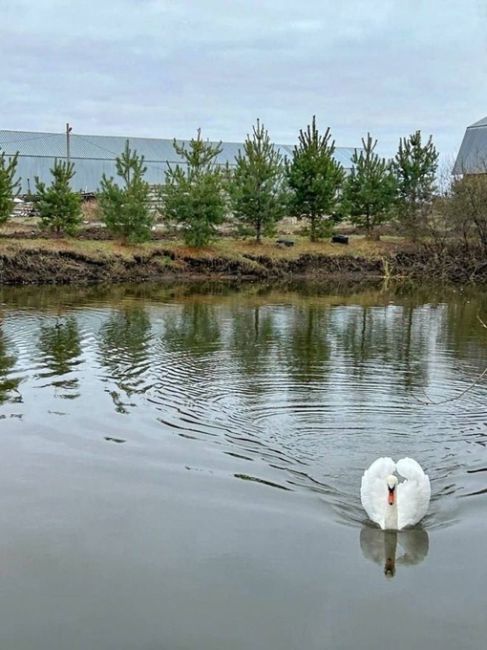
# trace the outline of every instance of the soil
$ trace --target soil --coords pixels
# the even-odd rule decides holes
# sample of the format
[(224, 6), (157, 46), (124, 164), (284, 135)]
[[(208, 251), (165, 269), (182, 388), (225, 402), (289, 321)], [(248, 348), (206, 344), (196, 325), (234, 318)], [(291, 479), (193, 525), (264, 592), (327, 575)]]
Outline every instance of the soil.
[(57, 248), (43, 246), (41, 240), (38, 245), (23, 246), (15, 243), (0, 245), (0, 284), (9, 285), (36, 284), (85, 284), (153, 281), (165, 279), (201, 279), (270, 280), (312, 278), (357, 280), (387, 278), (409, 278), (421, 281), (427, 280), (461, 283), (487, 282), (487, 259), (479, 252), (466, 254), (456, 249), (439, 254), (423, 248), (393, 251), (381, 257), (369, 258), (345, 253), (336, 255), (302, 253), (293, 257), (271, 257), (266, 255), (242, 254), (232, 257), (221, 254), (187, 254), (184, 249), (176, 252), (161, 245), (146, 249), (136, 248), (131, 254), (129, 249), (122, 254), (115, 252), (80, 252), (61, 245)]

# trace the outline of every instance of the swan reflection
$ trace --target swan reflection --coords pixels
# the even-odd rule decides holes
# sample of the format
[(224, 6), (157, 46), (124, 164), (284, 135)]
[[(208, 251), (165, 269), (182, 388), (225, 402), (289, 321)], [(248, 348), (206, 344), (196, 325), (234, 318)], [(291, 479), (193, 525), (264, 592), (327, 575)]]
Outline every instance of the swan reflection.
[(362, 553), (366, 559), (383, 566), (385, 575), (391, 577), (395, 575), (396, 565), (409, 566), (421, 563), (427, 556), (429, 548), (429, 538), (426, 530), (419, 528), (398, 531), (386, 530), (386, 531), (368, 526), (363, 526), (360, 535), (360, 544)]

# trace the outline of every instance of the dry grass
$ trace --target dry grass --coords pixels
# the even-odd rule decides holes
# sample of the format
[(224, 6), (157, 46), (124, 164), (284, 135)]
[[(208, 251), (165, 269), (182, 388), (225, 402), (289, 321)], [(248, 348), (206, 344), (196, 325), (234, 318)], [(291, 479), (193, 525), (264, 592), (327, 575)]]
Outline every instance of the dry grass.
[[(347, 256), (364, 257), (370, 259), (378, 259), (405, 246), (404, 240), (400, 238), (387, 237), (380, 241), (373, 241), (357, 236), (350, 239), (349, 245), (333, 244), (328, 241), (313, 243), (303, 237), (294, 237), (295, 245), (291, 247), (282, 247), (277, 245), (274, 239), (265, 240), (259, 245), (253, 240), (246, 240), (226, 238), (222, 238), (206, 248), (196, 249), (187, 247), (181, 242), (168, 241), (167, 243), (157, 242), (167, 249), (174, 251), (177, 255), (209, 258), (218, 256), (222, 256), (231, 258), (249, 255), (256, 256), (263, 256), (273, 259), (296, 259), (303, 255)], [(149, 246), (155, 245), (152, 242)]]
[[(104, 241), (76, 238), (37, 238), (36, 233), (39, 222), (38, 218), (14, 217), (0, 228), (0, 250), (5, 250), (5, 246), (16, 246), (20, 248), (55, 251), (60, 250), (72, 250), (82, 254), (107, 257), (113, 255), (129, 258), (135, 254), (139, 255), (156, 250), (171, 250), (178, 257), (193, 257), (209, 259), (216, 257), (224, 257), (230, 259), (241, 258), (245, 256), (264, 256), (270, 259), (296, 259), (303, 255), (345, 256), (363, 257), (369, 259), (376, 259), (409, 246), (402, 238), (386, 236), (380, 241), (372, 241), (358, 235), (351, 235), (349, 245), (333, 244), (328, 240), (313, 244), (304, 236), (299, 233), (299, 229), (294, 225), (295, 230), (292, 234), (280, 235), (292, 239), (296, 244), (290, 248), (276, 245), (276, 238), (266, 239), (259, 245), (252, 239), (239, 239), (231, 237), (222, 237), (204, 249), (189, 248), (181, 241), (170, 239), (158, 240), (135, 246), (123, 245), (115, 241)], [(98, 208), (96, 200), (83, 203), (83, 220), (91, 225), (98, 221)], [(2, 241), (2, 234), (11, 237)]]
[(293, 259), (302, 255), (324, 255), (328, 256), (347, 255), (375, 258), (379, 257), (398, 248), (398, 240), (371, 241), (361, 237), (351, 238), (349, 245), (335, 244), (327, 240), (321, 242), (313, 243), (303, 237), (294, 237), (295, 245), (289, 248), (276, 245), (275, 240), (267, 240), (259, 245), (253, 241), (221, 240), (216, 244), (216, 248), (228, 252), (234, 251), (243, 254), (263, 255), (273, 258)]
[(106, 259), (115, 256), (130, 258), (135, 254), (140, 247), (127, 247), (115, 242), (98, 241), (67, 239), (10, 239), (0, 240), (0, 254), (14, 254), (23, 251), (30, 251), (47, 252), (51, 253), (63, 251), (71, 251), (84, 256), (94, 259)]
[(113, 256), (129, 259), (136, 255), (149, 254), (158, 251), (172, 251), (176, 257), (192, 257), (210, 259), (215, 257), (238, 258), (245, 256), (263, 256), (273, 259), (295, 259), (305, 255), (343, 256), (348, 255), (370, 259), (378, 259), (405, 246), (404, 241), (399, 238), (385, 238), (381, 241), (373, 241), (358, 236), (351, 238), (349, 245), (332, 244), (328, 241), (312, 243), (303, 238), (294, 238), (295, 246), (287, 248), (276, 245), (275, 240), (267, 240), (258, 245), (253, 241), (224, 238), (205, 248), (197, 249), (188, 247), (181, 241), (159, 240), (137, 245), (124, 245), (116, 241), (83, 240), (74, 238), (48, 239), (24, 239), (20, 238), (0, 240), (0, 253), (14, 253), (21, 250), (33, 250), (54, 252), (59, 251), (72, 251), (96, 259), (106, 259)]
[(100, 211), (97, 200), (95, 199), (92, 200), (84, 201), (81, 207), (83, 221), (89, 223), (95, 223), (100, 221)]
[(38, 229), (39, 223), (39, 219), (36, 217), (27, 217), (14, 216), (10, 217), (8, 221), (0, 226), (0, 235), (7, 235), (10, 233), (31, 232)]

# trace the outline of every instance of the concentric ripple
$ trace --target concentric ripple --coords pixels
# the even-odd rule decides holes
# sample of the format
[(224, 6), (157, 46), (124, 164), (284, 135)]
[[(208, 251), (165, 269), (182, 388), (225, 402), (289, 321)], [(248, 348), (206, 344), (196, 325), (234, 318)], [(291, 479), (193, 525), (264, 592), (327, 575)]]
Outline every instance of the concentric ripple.
[(73, 296), (61, 310), (62, 291), (36, 306), (19, 291), (3, 304), (0, 346), (0, 401), (5, 415), (47, 418), (60, 414), (71, 417), (66, 436), (74, 435), (85, 420), (108, 432), (108, 441), (120, 430), (123, 440), (137, 440), (150, 456), (164, 462), (163, 443), (168, 435), (184, 437), (189, 467), (199, 440), (221, 451), (229, 463), (236, 463), (230, 476), (250, 483), (302, 493), (330, 505), (339, 521), (353, 524), (364, 521), (358, 496), (361, 473), (378, 455), (413, 456), (426, 468), (432, 480), (433, 500), (426, 526), (444, 526), (487, 503), (487, 384), (474, 380), (487, 365), (487, 335), (476, 316), (487, 311), (483, 292), (439, 297), (409, 294), (405, 297), (379, 291), (348, 297), (291, 293), (230, 293), (222, 296), (165, 292), (160, 287), (111, 298), (94, 293), (76, 300)]

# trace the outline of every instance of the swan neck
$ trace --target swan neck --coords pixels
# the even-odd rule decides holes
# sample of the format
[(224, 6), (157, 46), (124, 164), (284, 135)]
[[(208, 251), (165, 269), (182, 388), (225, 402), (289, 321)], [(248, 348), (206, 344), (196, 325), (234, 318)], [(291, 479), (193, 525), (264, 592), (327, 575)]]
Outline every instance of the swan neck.
[(386, 504), (386, 509), (384, 523), (384, 530), (397, 530), (398, 526), (398, 518), (397, 501), (397, 497), (392, 505)]
[(397, 538), (398, 534), (397, 531), (385, 531), (384, 536), (384, 558), (385, 556), (384, 572), (386, 576), (393, 577), (395, 574), (395, 567), (397, 544)]

